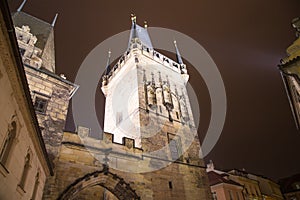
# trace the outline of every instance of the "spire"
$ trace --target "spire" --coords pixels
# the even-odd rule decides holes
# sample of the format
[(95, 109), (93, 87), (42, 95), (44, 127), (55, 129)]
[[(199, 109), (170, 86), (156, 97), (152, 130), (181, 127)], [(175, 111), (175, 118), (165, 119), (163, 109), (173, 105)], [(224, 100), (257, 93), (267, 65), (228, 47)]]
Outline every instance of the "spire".
[(23, 0), (22, 4), (20, 6), (17, 10), (17, 12), (20, 12), (24, 6), (27, 0)]
[(176, 40), (174, 40), (175, 49), (176, 51), (176, 55), (177, 61), (180, 65), (183, 64), (183, 63), (180, 53), (178, 49)]
[(109, 49), (108, 53), (108, 57), (105, 71), (105, 76), (106, 74), (107, 76), (110, 71), (110, 67), (111, 69), (110, 64), (111, 51)]
[(153, 49), (153, 48), (149, 35), (147, 31), (147, 24), (144, 25), (144, 27), (138, 25), (136, 19), (137, 21), (137, 18), (135, 14), (131, 14), (132, 27), (131, 28), (129, 40), (128, 46), (128, 50), (130, 47), (132, 42), (136, 41), (132, 39), (138, 38), (144, 46), (149, 47), (147, 48)]
[(54, 27), (58, 16), (58, 14), (57, 12), (52, 22), (51, 26)]
[(135, 14), (131, 14), (132, 27), (131, 30), (132, 34), (132, 38), (129, 39), (133, 39), (137, 37), (136, 28), (136, 15)]

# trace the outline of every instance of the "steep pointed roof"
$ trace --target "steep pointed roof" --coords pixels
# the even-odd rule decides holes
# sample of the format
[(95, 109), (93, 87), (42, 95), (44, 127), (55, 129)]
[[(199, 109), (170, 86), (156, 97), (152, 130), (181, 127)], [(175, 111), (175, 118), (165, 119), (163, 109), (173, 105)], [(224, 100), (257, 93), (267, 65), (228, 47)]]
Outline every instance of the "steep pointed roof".
[(18, 27), (22, 27), (23, 25), (31, 27), (30, 28), (31, 33), (37, 37), (37, 41), (36, 46), (37, 47), (41, 49), (44, 49), (46, 43), (51, 31), (52, 31), (53, 27), (48, 23), (37, 18), (21, 11), (19, 12), (15, 12), (12, 16), (14, 26)]
[(29, 26), (30, 30), (30, 31), (33, 35), (37, 37), (37, 41), (35, 45), (37, 47), (42, 50), (43, 53), (42, 53), (41, 57), (43, 61), (43, 68), (54, 73), (55, 73), (55, 65), (54, 32), (54, 28), (51, 24), (44, 21), (28, 14), (21, 11), (20, 11), (13, 13), (12, 17), (13, 21), (15, 27)]
[(151, 49), (153, 49), (152, 43), (146, 27), (139, 26), (136, 22), (136, 16), (133, 15), (131, 19), (132, 19), (132, 26), (131, 28), (129, 40), (128, 47), (129, 49), (131, 44), (133, 40), (133, 39), (138, 38), (141, 42), (144, 45)]

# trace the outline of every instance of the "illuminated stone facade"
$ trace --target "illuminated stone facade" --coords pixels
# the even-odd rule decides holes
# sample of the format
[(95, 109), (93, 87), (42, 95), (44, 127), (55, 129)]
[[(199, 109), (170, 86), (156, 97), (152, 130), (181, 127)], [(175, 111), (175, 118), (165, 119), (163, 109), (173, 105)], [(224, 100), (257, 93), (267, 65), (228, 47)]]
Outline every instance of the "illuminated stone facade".
[[(51, 162), (54, 168), (54, 176), (48, 177), (45, 187), (43, 199), (162, 199), (211, 199), (211, 195), (206, 172), (200, 153), (200, 146), (185, 85), (189, 79), (185, 65), (174, 61), (157, 52), (151, 47), (144, 45), (137, 35), (131, 35), (129, 48), (113, 68), (103, 76), (102, 90), (106, 96), (105, 124), (103, 136), (101, 140), (90, 137), (89, 128), (78, 126), (76, 133), (63, 132), (69, 101), (78, 88), (78, 86), (66, 80), (64, 76), (55, 75), (54, 49), (53, 30), (53, 25), (47, 23), (21, 12), (17, 12), (12, 16), (16, 26), (15, 29), (34, 106), (36, 110), (37, 117)], [(123, 104), (118, 100), (127, 98), (128, 105)]]

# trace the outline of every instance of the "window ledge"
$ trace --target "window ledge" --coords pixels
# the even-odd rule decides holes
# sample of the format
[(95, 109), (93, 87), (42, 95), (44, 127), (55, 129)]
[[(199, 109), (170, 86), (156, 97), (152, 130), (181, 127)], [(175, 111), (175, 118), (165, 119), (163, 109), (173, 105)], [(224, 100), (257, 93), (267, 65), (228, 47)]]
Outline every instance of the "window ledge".
[(0, 162), (0, 172), (5, 178), (9, 173), (9, 172), (7, 168)]

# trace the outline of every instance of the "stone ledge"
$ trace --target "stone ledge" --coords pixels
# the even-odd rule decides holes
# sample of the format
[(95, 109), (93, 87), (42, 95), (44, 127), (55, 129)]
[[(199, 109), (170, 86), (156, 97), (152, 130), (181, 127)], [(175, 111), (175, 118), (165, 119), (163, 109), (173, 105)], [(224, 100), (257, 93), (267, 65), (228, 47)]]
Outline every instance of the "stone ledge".
[(0, 172), (5, 178), (9, 173), (9, 172), (7, 168), (0, 162)]

